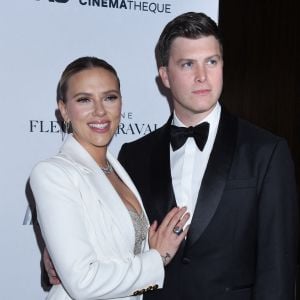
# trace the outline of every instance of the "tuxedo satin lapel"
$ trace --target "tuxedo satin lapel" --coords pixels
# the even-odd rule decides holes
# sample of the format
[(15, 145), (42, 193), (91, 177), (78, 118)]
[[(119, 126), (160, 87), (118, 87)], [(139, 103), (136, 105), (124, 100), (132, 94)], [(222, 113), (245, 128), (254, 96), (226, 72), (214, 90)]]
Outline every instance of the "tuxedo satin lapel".
[(153, 149), (151, 157), (150, 180), (150, 193), (151, 201), (150, 205), (147, 210), (150, 221), (156, 219), (160, 222), (164, 217), (169, 210), (176, 205), (172, 184), (171, 176), (170, 159), (170, 127), (172, 115), (164, 127), (162, 127), (158, 141)]
[(222, 108), (222, 111), (219, 126), (215, 141), (208, 163), (199, 192), (197, 202), (188, 235), (185, 250), (188, 250), (199, 238), (206, 228), (213, 217), (220, 201), (222, 196), (230, 168), (233, 158), (237, 137), (237, 119), (229, 114)]

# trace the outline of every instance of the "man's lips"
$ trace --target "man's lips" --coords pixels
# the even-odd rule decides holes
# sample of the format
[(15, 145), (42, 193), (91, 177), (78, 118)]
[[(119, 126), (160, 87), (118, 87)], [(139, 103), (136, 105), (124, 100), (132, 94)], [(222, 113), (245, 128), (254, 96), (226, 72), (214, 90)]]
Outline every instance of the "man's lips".
[(199, 90), (195, 90), (191, 93), (195, 94), (200, 95), (205, 95), (209, 93), (210, 93), (210, 89), (201, 89)]

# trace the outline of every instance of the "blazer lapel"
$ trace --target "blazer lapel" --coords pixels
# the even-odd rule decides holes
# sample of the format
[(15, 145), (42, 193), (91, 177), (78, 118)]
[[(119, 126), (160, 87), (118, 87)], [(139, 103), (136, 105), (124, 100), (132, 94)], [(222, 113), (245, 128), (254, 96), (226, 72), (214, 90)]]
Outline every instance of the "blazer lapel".
[(121, 165), (117, 159), (109, 152), (107, 153), (107, 157), (109, 161), (120, 178), (124, 183), (133, 193), (139, 202), (142, 210), (143, 210), (144, 214), (146, 215), (145, 209), (144, 209), (140, 194), (139, 193), (132, 181), (130, 177), (126, 171)]
[(150, 220), (152, 221), (155, 219), (161, 222), (164, 217), (169, 210), (176, 205), (176, 203), (172, 185), (171, 175), (170, 160), (170, 127), (172, 116), (171, 116), (168, 121), (161, 129), (159, 133), (159, 137), (153, 151), (151, 158), (151, 165), (149, 177), (150, 179), (150, 193), (151, 201), (148, 202), (149, 206), (147, 210)]
[[(61, 153), (68, 156), (69, 160), (71, 158), (87, 179), (87, 181), (91, 187), (90, 191), (91, 195), (96, 195), (93, 197), (84, 197), (84, 200), (88, 206), (91, 219), (93, 220), (94, 224), (98, 224), (99, 213), (99, 205), (103, 207), (110, 215), (114, 223), (122, 233), (121, 236), (124, 237), (124, 243), (129, 246), (129, 249), (133, 249), (134, 243), (134, 238), (135, 238), (133, 225), (129, 214), (124, 204), (104, 173), (101, 170), (95, 161), (83, 147), (70, 135), (61, 149)], [(126, 172), (123, 169), (118, 161), (108, 152), (107, 157), (116, 172), (124, 182), (134, 193), (139, 201), (141, 201), (138, 193)], [(123, 226), (119, 226), (121, 222)], [(127, 222), (128, 226), (124, 226)]]
[(214, 144), (202, 182), (199, 192), (196, 206), (186, 242), (185, 251), (187, 251), (199, 238), (206, 228), (213, 217), (221, 199), (229, 172), (232, 161), (236, 143), (237, 135), (237, 119), (225, 111), (222, 106), (222, 111), (218, 130)]

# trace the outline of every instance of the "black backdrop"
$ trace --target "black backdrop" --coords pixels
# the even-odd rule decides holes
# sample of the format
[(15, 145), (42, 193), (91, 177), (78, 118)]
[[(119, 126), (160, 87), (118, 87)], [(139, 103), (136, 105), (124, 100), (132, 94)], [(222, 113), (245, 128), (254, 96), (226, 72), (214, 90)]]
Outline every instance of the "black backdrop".
[[(286, 138), (289, 144), (295, 162), (298, 190), (300, 186), (300, 84), (299, 80), (300, 60), (300, 49), (299, 45), (300, 37), (300, 23), (299, 12), (296, 6), (296, 0), (272, 0), (267, 1), (261, 0), (246, 1), (242, 0), (220, 0), (219, 17), (219, 24), (223, 37), (225, 63), (224, 68), (224, 89), (222, 98), (223, 102), (229, 110), (258, 125)], [(300, 299), (299, 291), (296, 299)]]

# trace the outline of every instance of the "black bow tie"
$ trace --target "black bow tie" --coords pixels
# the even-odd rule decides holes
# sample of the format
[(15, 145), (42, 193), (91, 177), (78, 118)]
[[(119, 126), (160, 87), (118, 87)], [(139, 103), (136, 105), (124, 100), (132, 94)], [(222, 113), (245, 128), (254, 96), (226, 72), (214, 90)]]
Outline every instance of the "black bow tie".
[(202, 152), (203, 150), (205, 145), (208, 137), (209, 129), (209, 123), (205, 122), (193, 127), (179, 127), (172, 125), (171, 126), (171, 144), (173, 151), (175, 151), (184, 145), (185, 142), (188, 137), (194, 137), (196, 143), (198, 147)]

